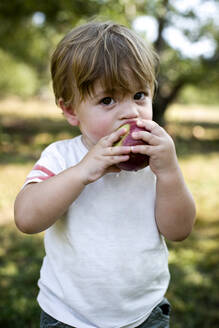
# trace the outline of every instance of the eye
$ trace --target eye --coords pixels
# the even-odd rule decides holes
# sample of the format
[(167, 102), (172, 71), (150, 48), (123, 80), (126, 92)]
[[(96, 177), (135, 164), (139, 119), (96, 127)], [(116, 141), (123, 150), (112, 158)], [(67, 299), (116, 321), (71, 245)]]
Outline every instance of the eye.
[(146, 97), (146, 93), (144, 92), (137, 92), (134, 96), (134, 100), (142, 100)]
[(104, 97), (104, 98), (100, 100), (100, 104), (107, 105), (111, 105), (115, 102), (113, 98), (111, 97)]

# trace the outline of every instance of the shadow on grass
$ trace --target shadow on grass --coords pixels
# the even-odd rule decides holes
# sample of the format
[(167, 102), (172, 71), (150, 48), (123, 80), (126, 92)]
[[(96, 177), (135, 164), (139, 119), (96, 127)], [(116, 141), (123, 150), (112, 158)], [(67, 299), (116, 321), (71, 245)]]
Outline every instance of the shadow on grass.
[[(21, 164), (34, 161), (39, 157), (43, 149), (49, 144), (55, 141), (63, 139), (71, 138), (79, 134), (78, 128), (70, 126), (64, 119), (56, 120), (47, 118), (27, 119), (13, 119), (5, 120), (3, 116), (0, 116), (0, 148), (1, 152), (0, 163), (10, 163)], [(191, 154), (215, 152), (219, 150), (219, 134), (215, 138), (207, 139), (201, 139), (194, 136), (192, 132), (194, 128), (198, 126), (210, 130), (214, 132), (219, 130), (219, 124), (215, 123), (191, 122), (185, 122), (181, 123), (177, 122), (167, 123), (167, 127), (174, 139), (179, 157), (183, 157), (190, 156)]]
[(211, 152), (215, 152), (219, 151), (219, 124), (217, 123), (196, 122), (192, 122), (188, 121), (189, 122), (171, 122), (167, 123), (167, 130), (172, 136), (176, 145), (177, 152), (178, 158), (184, 158), (196, 154), (207, 154)]
[(38, 291), (37, 282), (44, 253), (43, 246), (43, 241), (40, 235), (30, 236), (26, 236), (20, 233), (16, 229), (13, 224), (9, 225), (1, 226), (0, 233), (0, 327), (9, 328), (39, 328), (39, 315), (40, 311), (36, 301)]
[[(218, 250), (219, 230), (219, 221), (212, 222), (209, 228), (209, 223), (197, 217), (197, 223), (193, 232), (189, 238), (183, 242), (177, 243), (168, 242), (168, 246), (169, 250), (174, 252), (174, 259), (170, 260), (171, 283), (167, 294), (173, 306), (173, 312), (171, 320), (171, 327), (178, 328), (215, 328), (219, 327), (219, 264), (219, 254)], [(210, 229), (210, 234), (205, 234), (205, 229)]]
[(39, 157), (43, 149), (51, 143), (63, 139), (71, 138), (79, 134), (78, 128), (70, 126), (65, 120), (55, 120), (47, 118), (13, 120), (14, 119), (4, 120), (4, 116), (0, 117), (0, 148), (1, 154), (0, 159), (0, 163), (4, 164), (7, 163), (22, 164), (34, 161)]

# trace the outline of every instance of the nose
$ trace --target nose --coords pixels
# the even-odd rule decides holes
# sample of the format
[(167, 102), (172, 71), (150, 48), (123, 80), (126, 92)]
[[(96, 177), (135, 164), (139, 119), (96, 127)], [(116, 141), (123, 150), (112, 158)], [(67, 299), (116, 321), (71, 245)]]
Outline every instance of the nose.
[(139, 117), (139, 114), (138, 105), (133, 103), (127, 102), (126, 102), (121, 106), (120, 115), (120, 119), (135, 119)]

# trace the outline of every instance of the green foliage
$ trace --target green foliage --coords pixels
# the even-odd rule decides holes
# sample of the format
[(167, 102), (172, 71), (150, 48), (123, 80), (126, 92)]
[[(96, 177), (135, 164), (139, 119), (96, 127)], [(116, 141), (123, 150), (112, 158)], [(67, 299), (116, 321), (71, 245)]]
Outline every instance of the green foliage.
[(0, 75), (0, 96), (3, 97), (14, 93), (19, 96), (26, 97), (32, 96), (38, 88), (38, 83), (36, 73), (34, 69), (23, 62), (19, 62), (12, 57), (9, 53), (6, 53), (0, 49), (1, 74)]
[[(185, 11), (179, 10), (176, 5), (180, 2), (169, 0), (157, 0), (153, 1), (145, 0), (89, 0), (85, 2), (81, 0), (71, 1), (73, 0), (59, 1), (49, 0), (27, 1), (13, 0), (9, 2), (1, 1), (0, 6), (0, 17), (1, 23), (0, 30), (1, 50), (20, 65), (25, 62), (26, 68), (20, 69), (16, 79), (22, 82), (26, 74), (21, 75), (20, 71), (25, 69), (34, 73), (38, 81), (33, 88), (26, 91), (24, 87), (18, 90), (18, 83), (14, 87), (9, 74), (4, 79), (4, 83), (0, 83), (0, 96), (5, 93), (22, 94), (23, 92), (29, 95), (34, 94), (36, 90), (40, 91), (42, 87), (48, 86), (49, 77), (49, 59), (54, 46), (67, 31), (76, 25), (86, 22), (93, 17), (104, 19), (111, 19), (131, 27), (134, 19), (139, 16), (147, 15), (155, 17), (158, 27), (157, 39), (153, 43), (160, 56), (161, 62), (159, 77), (159, 86), (154, 105), (155, 110), (154, 119), (161, 122), (167, 108), (179, 95), (182, 89), (188, 84), (192, 84), (201, 89), (211, 89), (218, 85), (218, 46), (219, 42), (218, 27), (214, 20), (209, 18), (203, 22), (198, 15), (198, 10), (193, 9)], [(201, 56), (194, 58), (190, 57), (190, 53), (184, 54), (165, 38), (165, 33), (171, 26), (181, 31), (185, 38), (193, 43), (205, 39), (212, 40), (215, 45), (215, 51), (207, 57)], [(215, 0), (209, 0), (209, 5), (219, 3)], [(4, 65), (4, 60), (0, 57), (0, 63)], [(36, 20), (37, 15), (41, 17), (41, 21)], [(206, 1), (200, 0), (200, 5)]]
[(38, 291), (37, 282), (39, 275), (39, 269), (42, 262), (42, 258), (44, 253), (42, 239), (36, 236), (34, 237), (24, 237), (16, 231), (13, 225), (1, 227), (0, 240), (0, 268), (0, 287), (1, 291), (0, 302), (0, 326), (7, 328), (22, 328), (26, 327), (35, 328), (39, 327), (39, 320), (40, 310), (36, 302), (32, 299), (36, 299)]
[(188, 85), (183, 89), (178, 98), (178, 102), (184, 104), (189, 104), (193, 103), (193, 104), (218, 105), (219, 103), (219, 96), (217, 87), (208, 88), (202, 87), (204, 88), (196, 88), (196, 87), (192, 85)]
[[(47, 86), (50, 78), (49, 73), (49, 64), (51, 52), (64, 33), (77, 24), (81, 20), (86, 19), (92, 16), (98, 12), (99, 2), (95, 0), (86, 1), (86, 5), (83, 0), (70, 1), (72, 0), (60, 1), (49, 0), (45, 1), (41, 0), (37, 1), (27, 1), (13, 0), (9, 2), (0, 1), (0, 18), (1, 22), (0, 29), (0, 50), (6, 54), (20, 65), (19, 73), (17, 79), (19, 83), (23, 84), (22, 80), (25, 79), (25, 74), (29, 75), (32, 71), (38, 80), (37, 90), (39, 93), (41, 88)], [(13, 84), (11, 80), (10, 74), (7, 74), (9, 82), (5, 76), (4, 82), (0, 86), (0, 97), (5, 94), (25, 95), (32, 95), (36, 92), (35, 88), (27, 90), (21, 87), (18, 91), (17, 83)], [(38, 14), (46, 19), (40, 23), (34, 22), (34, 16)], [(1, 68), (4, 63), (5, 59), (0, 57)], [(22, 69), (27, 71), (24, 75), (21, 74)]]

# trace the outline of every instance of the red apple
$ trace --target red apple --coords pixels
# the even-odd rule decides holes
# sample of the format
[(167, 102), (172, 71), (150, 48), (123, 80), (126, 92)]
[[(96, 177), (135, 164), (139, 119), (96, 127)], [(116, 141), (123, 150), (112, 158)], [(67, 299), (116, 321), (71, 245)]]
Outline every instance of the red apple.
[[(145, 129), (136, 125), (136, 122), (133, 121), (126, 124), (120, 127), (120, 129), (125, 127), (127, 131), (125, 135), (123, 135), (119, 141), (114, 144), (114, 146), (128, 146), (143, 145), (148, 144), (143, 141), (143, 140), (139, 139), (137, 140), (132, 138), (132, 133), (135, 132), (141, 131), (145, 131)], [(132, 171), (136, 171), (142, 169), (147, 166), (149, 165), (149, 156), (147, 155), (136, 153), (130, 153), (130, 157), (128, 161), (122, 162), (121, 162), (116, 166), (123, 170)]]

